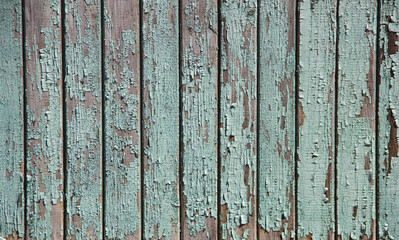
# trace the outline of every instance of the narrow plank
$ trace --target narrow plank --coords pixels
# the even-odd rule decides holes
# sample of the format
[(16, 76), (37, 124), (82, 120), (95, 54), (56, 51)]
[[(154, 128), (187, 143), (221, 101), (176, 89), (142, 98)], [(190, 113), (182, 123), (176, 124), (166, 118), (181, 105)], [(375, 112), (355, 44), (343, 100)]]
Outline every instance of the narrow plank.
[(221, 197), (222, 239), (256, 239), (256, 159), (256, 149), (257, 73), (257, 28), (257, 1), (253, 0), (246, 1), (236, 0), (222, 1), (220, 8), (221, 12), (221, 58), (220, 87), (220, 126), (221, 182)]
[(101, 61), (101, 24), (100, 20), (101, 12), (99, 0), (86, 1), (82, 0), (65, 0), (65, 60), (66, 68), (65, 83), (66, 101), (67, 167), (67, 190), (66, 194), (67, 214), (67, 239), (86, 239), (101, 238), (102, 234), (102, 128)]
[(184, 169), (183, 181), (184, 185), (183, 197), (182, 201), (184, 214), (184, 219), (182, 223), (182, 229), (185, 239), (217, 239), (217, 119), (217, 93), (218, 43), (217, 0), (184, 0), (181, 7), (182, 25), (182, 81), (182, 116), (183, 140), (182, 158)]
[(142, 25), (143, 43), (143, 88), (144, 134), (143, 138), (144, 156), (144, 226), (144, 239), (179, 239), (180, 224), (179, 217), (179, 165), (178, 161), (179, 151), (179, 33), (178, 0), (167, 1), (161, 0), (144, 0), (143, 4)]
[(262, 0), (260, 5), (259, 34), (260, 53), (259, 66), (260, 70), (259, 109), (259, 208), (259, 239), (289, 239), (295, 236), (295, 162), (294, 158), (295, 150), (295, 29), (295, 0), (284, 1), (276, 0), (270, 1)]
[(26, 101), (27, 131), (27, 190), (26, 194), (27, 202), (27, 238), (32, 239), (61, 239), (63, 234), (63, 134), (62, 117), (63, 113), (62, 102), (62, 70), (61, 53), (62, 49), (61, 42), (61, 2), (45, 0), (25, 0), (25, 16), (26, 42), (25, 46), (26, 72), (26, 91), (27, 97)]
[(24, 234), (24, 134), (23, 91), (24, 93), (23, 78), (22, 35), (21, 18), (21, 0), (10, 0), (1, 3), (0, 8), (0, 94), (0, 235), (9, 239), (14, 239), (23, 238)]
[(380, 48), (379, 63), (380, 69), (379, 82), (378, 134), (378, 155), (379, 167), (378, 172), (379, 206), (379, 225), (379, 239), (399, 239), (399, 215), (398, 211), (399, 207), (399, 151), (399, 134), (398, 130), (399, 124), (399, 77), (397, 65), (399, 61), (398, 45), (399, 35), (399, 2), (383, 0), (381, 3), (380, 26)]
[(335, 225), (335, 187), (334, 183), (335, 135), (335, 93), (336, 15), (336, 0), (320, 1), (305, 0), (300, 2), (299, 43), (299, 79), (298, 83), (299, 93), (298, 110), (299, 132), (297, 172), (298, 176), (297, 206), (298, 235), (298, 239), (334, 239)]
[(375, 239), (375, 123), (375, 76), (376, 24), (377, 7), (375, 0), (342, 0), (339, 4), (338, 62), (339, 66), (338, 72), (337, 127), (338, 136), (337, 157), (337, 205), (338, 239)]
[(140, 17), (139, 13), (140, 9), (139, 1), (113, 0), (105, 0), (104, 5), (105, 27), (105, 61), (104, 65), (105, 69), (105, 144), (106, 180), (105, 201), (105, 234), (107, 239), (140, 239), (141, 208), (140, 173), (140, 87), (140, 31), (139, 27)]

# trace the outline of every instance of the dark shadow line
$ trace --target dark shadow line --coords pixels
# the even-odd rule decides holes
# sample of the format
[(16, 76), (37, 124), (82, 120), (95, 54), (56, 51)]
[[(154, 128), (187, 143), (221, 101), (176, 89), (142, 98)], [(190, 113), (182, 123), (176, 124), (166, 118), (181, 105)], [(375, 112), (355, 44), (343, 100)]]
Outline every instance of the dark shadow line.
[(300, 65), (299, 67), (300, 50), (300, 12), (299, 5), (300, 7), (299, 1), (301, 0), (296, 0), (295, 3), (295, 94), (294, 92), (295, 98), (295, 141), (294, 146), (295, 144), (294, 162), (295, 186), (294, 193), (295, 191), (294, 201), (295, 211), (294, 209), (295, 233), (295, 238), (298, 239), (298, 177), (299, 179), (298, 172), (298, 165), (299, 157), (298, 153), (299, 141), (299, 87), (299, 71)]
[(336, 35), (335, 58), (335, 88), (335, 96), (334, 119), (334, 174), (334, 212), (335, 228), (334, 235), (335, 239), (338, 239), (338, 226), (339, 228), (338, 219), (338, 175), (337, 167), (338, 163), (338, 146), (339, 142), (338, 127), (338, 114), (339, 80), (339, 33), (340, 29), (339, 8), (339, 0), (337, 0), (336, 7)]
[(255, 238), (259, 240), (259, 232), (260, 226), (259, 219), (259, 215), (260, 185), (260, 180), (259, 173), (260, 169), (259, 144), (259, 140), (260, 128), (259, 130), (260, 122), (259, 124), (260, 118), (260, 63), (260, 18), (261, 0), (257, 0), (257, 20), (256, 24), (257, 30), (256, 44), (257, 44), (256, 48), (257, 54), (256, 52), (257, 58), (257, 83), (256, 100), (257, 98), (256, 105), (256, 208), (255, 212), (256, 218), (256, 234)]
[(179, 140), (179, 151), (178, 155), (179, 161), (179, 175), (178, 173), (179, 181), (179, 203), (180, 201), (179, 207), (180, 229), (180, 240), (184, 239), (184, 210), (183, 192), (184, 184), (183, 180), (184, 174), (183, 149), (184, 149), (183, 144), (183, 126), (182, 122), (183, 118), (182, 113), (183, 115), (183, 104), (182, 100), (183, 100), (182, 94), (183, 90), (182, 85), (182, 78), (183, 54), (182, 56), (183, 49), (183, 45), (182, 40), (183, 42), (182, 23), (182, 13), (183, 15), (182, 6), (182, 0), (179, 0), (178, 3), (179, 34), (178, 38), (179, 40), (179, 57), (178, 61), (179, 71), (179, 132), (178, 136)]
[(220, 142), (221, 132), (221, 115), (221, 83), (222, 79), (221, 62), (222, 40), (222, 22), (221, 8), (222, 0), (218, 0), (217, 12), (218, 26), (218, 54), (217, 59), (218, 57), (217, 85), (217, 142), (217, 150), (216, 148), (217, 154), (217, 239), (222, 240), (222, 221), (221, 216), (222, 218), (221, 207), (221, 153), (220, 148), (221, 140)]
[(377, 0), (377, 25), (376, 34), (377, 32), (376, 41), (376, 69), (375, 102), (375, 140), (376, 138), (375, 146), (376, 158), (375, 168), (376, 166), (375, 173), (375, 204), (376, 214), (375, 219), (376, 223), (375, 228), (376, 239), (380, 239), (379, 236), (379, 214), (380, 216), (379, 207), (379, 198), (380, 200), (379, 191), (379, 172), (380, 168), (379, 159), (380, 161), (379, 154), (380, 154), (379, 149), (379, 107), (380, 85), (381, 81), (380, 72), (381, 60), (380, 53), (381, 55), (380, 43), (381, 11), (381, 0)]
[(101, 94), (102, 100), (101, 104), (102, 116), (101, 122), (102, 121), (102, 161), (102, 219), (102, 239), (105, 239), (106, 235), (105, 231), (106, 221), (106, 214), (105, 216), (106, 210), (106, 140), (105, 142), (106, 136), (106, 122), (105, 115), (106, 117), (105, 109), (105, 105), (106, 101), (105, 96), (105, 83), (106, 79), (105, 66), (105, 27), (104, 29), (105, 24), (104, 11), (105, 11), (104, 0), (100, 0), (100, 6), (101, 10), (100, 11), (101, 33), (100, 37), (101, 53)]
[(145, 197), (144, 178), (144, 121), (145, 123), (144, 114), (144, 86), (143, 63), (143, 32), (143, 0), (139, 0), (139, 52), (140, 66), (139, 75), (140, 81), (139, 79), (140, 95), (139, 99), (140, 105), (140, 209), (140, 233), (141, 239), (144, 239), (144, 221), (145, 213), (144, 215), (145, 206), (145, 202), (144, 195)]

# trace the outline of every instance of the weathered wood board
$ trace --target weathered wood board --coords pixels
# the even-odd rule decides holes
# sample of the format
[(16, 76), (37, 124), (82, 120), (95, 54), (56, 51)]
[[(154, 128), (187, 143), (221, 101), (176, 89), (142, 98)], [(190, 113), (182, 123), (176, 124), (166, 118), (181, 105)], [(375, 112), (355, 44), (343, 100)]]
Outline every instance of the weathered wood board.
[(373, 0), (344, 0), (339, 2), (339, 17), (338, 22), (339, 26), (338, 37), (338, 67), (337, 72), (338, 76), (337, 111), (337, 173), (337, 193), (337, 220), (338, 226), (337, 233), (339, 239), (357, 239), (361, 238), (374, 239), (375, 235), (376, 214), (375, 210), (376, 206), (375, 198), (376, 192), (375, 183), (376, 179), (375, 128), (375, 99), (376, 57), (377, 3)]
[(27, 214), (27, 239), (60, 239), (63, 235), (64, 220), (63, 167), (63, 133), (62, 58), (61, 1), (37, 0), (25, 0), (25, 60), (26, 76), (26, 137), (27, 145), (26, 160), (27, 174), (26, 178), (27, 186), (26, 192), (27, 204), (26, 208)]
[(53, 0), (7, 0), (0, 3), (0, 238), (14, 239), (399, 239), (399, 141), (398, 126), (399, 79), (396, 75), (399, 40), (399, 2), (395, 0), (301, 0)]
[(299, 43), (298, 90), (298, 140), (297, 179), (298, 183), (297, 198), (298, 213), (297, 217), (298, 225), (298, 239), (334, 239), (335, 225), (335, 184), (334, 179), (335, 157), (335, 97), (336, 35), (337, 23), (336, 19), (337, 9), (337, 1), (333, 0), (316, 2), (305, 0), (299, 3), (300, 18), (299, 23)]
[(182, 228), (184, 239), (217, 239), (217, 173), (217, 147), (218, 93), (217, 89), (218, 83), (218, 0), (185, 0), (181, 2), (180, 15), (182, 20), (181, 37), (181, 58), (182, 63), (181, 70), (181, 101), (182, 107), (181, 111), (182, 136), (181, 163), (183, 167), (183, 184), (181, 204), (183, 213)]
[(12, 239), (23, 238), (25, 225), (24, 216), (25, 199), (24, 190), (24, 119), (24, 86), (23, 78), (22, 23), (22, 13), (21, 1), (17, 0), (13, 0), (0, 3), (0, 107), (0, 236)]
[(291, 0), (285, 1), (275, 0), (271, 1), (261, 0), (259, 8), (259, 77), (259, 137), (259, 170), (259, 239), (289, 239), (295, 237), (295, 162), (294, 158), (295, 150), (295, 58), (296, 49), (295, 28), (295, 1)]
[(379, 169), (378, 170), (378, 206), (379, 218), (377, 219), (379, 228), (378, 230), (380, 239), (395, 239), (399, 238), (399, 159), (399, 134), (398, 130), (399, 126), (399, 77), (397, 65), (399, 61), (398, 45), (399, 35), (399, 1), (385, 1), (381, 1), (380, 26), (380, 45), (378, 66), (379, 66), (378, 86), (379, 92), (378, 105), (378, 144), (377, 148)]
[(141, 239), (141, 170), (140, 97), (141, 90), (140, 75), (140, 8), (139, 1), (110, 0), (104, 2), (104, 54), (103, 58), (105, 75), (104, 101), (104, 124), (105, 132), (104, 140), (105, 156), (105, 199), (105, 238), (110, 239), (120, 238), (135, 239)]
[(93, 239), (102, 237), (102, 204), (103, 200), (102, 187), (102, 146), (102, 90), (101, 67), (101, 7), (100, 0), (65, 0), (65, 43), (65, 82), (66, 122), (67, 173), (66, 180), (66, 210), (67, 216), (66, 231), (67, 239)]

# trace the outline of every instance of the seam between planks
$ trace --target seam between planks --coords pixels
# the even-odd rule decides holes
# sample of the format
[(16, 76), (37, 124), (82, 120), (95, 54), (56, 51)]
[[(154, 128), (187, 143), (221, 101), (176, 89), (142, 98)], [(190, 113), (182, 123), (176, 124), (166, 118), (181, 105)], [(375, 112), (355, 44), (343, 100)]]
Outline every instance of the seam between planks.
[(179, 23), (178, 28), (179, 34), (178, 32), (179, 50), (178, 57), (179, 79), (179, 124), (178, 143), (179, 141), (178, 158), (178, 167), (179, 172), (178, 176), (179, 180), (179, 211), (180, 227), (180, 231), (179, 236), (181, 240), (184, 239), (184, 233), (183, 229), (184, 225), (184, 215), (183, 208), (184, 210), (183, 195), (183, 186), (184, 166), (182, 150), (183, 150), (183, 122), (182, 124), (183, 119), (182, 114), (183, 106), (182, 99), (183, 101), (182, 94), (182, 65), (183, 67), (182, 58), (183, 51), (182, 34), (183, 36), (182, 29), (182, 0), (178, 0), (178, 15)]
[(106, 205), (106, 162), (105, 158), (106, 154), (106, 143), (105, 138), (106, 140), (105, 121), (105, 45), (104, 40), (105, 42), (105, 37), (104, 20), (105, 22), (104, 13), (105, 8), (104, 5), (104, 0), (100, 0), (100, 20), (101, 32), (100, 36), (101, 58), (101, 97), (102, 101), (101, 105), (102, 117), (101, 121), (102, 123), (102, 140), (101, 138), (102, 144), (102, 187), (102, 223), (101, 221), (102, 227), (102, 237), (104, 240), (106, 235), (105, 232), (105, 215), (106, 209), (105, 211)]
[(381, 0), (377, 0), (377, 10), (376, 43), (376, 58), (375, 65), (376, 63), (375, 90), (375, 140), (375, 150), (376, 154), (375, 165), (375, 205), (375, 233), (376, 239), (379, 239), (379, 171), (380, 167), (379, 162), (379, 108), (379, 88), (381, 80), (380, 73), (380, 66), (381, 62), (380, 51), (380, 28), (381, 22), (380, 24), (381, 10)]
[(25, 47), (26, 43), (26, 33), (25, 26), (26, 28), (25, 13), (25, 0), (21, 0), (21, 27), (22, 61), (22, 68), (23, 90), (23, 160), (24, 174), (23, 178), (24, 180), (23, 184), (24, 202), (23, 206), (24, 210), (23, 209), (24, 216), (23, 220), (24, 224), (24, 239), (27, 239), (28, 222), (27, 207), (27, 115), (26, 117), (27, 100), (26, 85), (27, 87), (26, 78), (26, 51)]
[(295, 127), (294, 132), (295, 130), (294, 149), (294, 173), (295, 177), (294, 182), (295, 187), (294, 192), (295, 196), (294, 197), (294, 225), (295, 239), (298, 239), (298, 198), (297, 200), (298, 192), (298, 164), (299, 158), (298, 154), (299, 138), (299, 109), (298, 111), (299, 103), (299, 50), (300, 44), (299, 46), (300, 40), (299, 42), (300, 36), (300, 27), (299, 20), (300, 22), (299, 13), (300, 15), (299, 3), (297, 3), (301, 0), (296, 0), (295, 3), (295, 81), (295, 88), (294, 86), (295, 91), (294, 95), (295, 101)]
[(339, 84), (338, 85), (339, 75), (339, 30), (340, 26), (339, 22), (339, 4), (340, 0), (337, 0), (336, 7), (336, 35), (335, 39), (336, 43), (335, 56), (335, 81), (334, 85), (335, 95), (334, 121), (334, 178), (334, 212), (335, 228), (334, 235), (335, 239), (338, 239), (338, 208), (337, 210), (338, 202), (338, 197), (337, 193), (338, 187), (337, 175), (338, 171), (337, 172), (338, 150), (338, 141), (339, 143), (338, 134), (338, 94), (339, 94), (338, 90)]
[(255, 238), (258, 239), (259, 237), (259, 230), (260, 226), (259, 221), (259, 215), (260, 187), (259, 168), (260, 170), (259, 145), (259, 135), (260, 130), (259, 126), (260, 106), (260, 54), (260, 18), (261, 0), (257, 0), (257, 20), (256, 24), (257, 30), (256, 29), (257, 34), (256, 41), (257, 61), (256, 59), (257, 81), (256, 79), (257, 86), (256, 99), (257, 97), (256, 104), (256, 182), (255, 180), (256, 186), (256, 208), (255, 212), (256, 222), (256, 234)]
[(143, 94), (143, 90), (144, 86), (143, 81), (144, 77), (143, 72), (143, 12), (143, 0), (139, 0), (139, 50), (140, 54), (139, 59), (140, 68), (139, 75), (139, 87), (140, 91), (139, 95), (140, 115), (140, 169), (140, 206), (141, 210), (140, 215), (141, 219), (140, 228), (140, 235), (141, 239), (144, 239), (144, 200), (145, 202), (144, 193), (144, 136), (144, 116), (143, 109), (144, 111)]
[(216, 122), (217, 128), (217, 239), (221, 240), (222, 238), (221, 234), (222, 234), (221, 228), (222, 224), (221, 213), (221, 166), (220, 143), (221, 145), (220, 138), (221, 134), (220, 127), (221, 100), (220, 102), (221, 95), (221, 57), (222, 35), (221, 10), (222, 0), (217, 0), (218, 4), (217, 9), (218, 33), (218, 53), (217, 60), (218, 58), (217, 69), (217, 85), (216, 83), (217, 91), (217, 124)]

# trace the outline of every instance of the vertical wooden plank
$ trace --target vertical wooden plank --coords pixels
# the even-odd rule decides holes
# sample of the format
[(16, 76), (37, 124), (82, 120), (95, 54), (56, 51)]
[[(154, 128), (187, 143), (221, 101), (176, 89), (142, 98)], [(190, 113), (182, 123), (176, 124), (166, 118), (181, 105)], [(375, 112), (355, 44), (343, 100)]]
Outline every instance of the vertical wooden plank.
[(337, 170), (337, 204), (338, 238), (343, 239), (375, 238), (375, 75), (376, 23), (376, 0), (341, 0), (339, 4), (339, 12), (338, 61), (339, 65), (338, 74), (338, 100), (337, 118), (338, 123)]
[(257, 65), (257, 29), (257, 1), (253, 0), (246, 1), (236, 0), (223, 0), (220, 7), (221, 13), (221, 26), (222, 40), (221, 52), (220, 101), (220, 136), (221, 172), (221, 197), (222, 239), (256, 239), (256, 145)]
[(67, 239), (75, 239), (100, 238), (102, 234), (102, 123), (101, 66), (101, 24), (100, 19), (101, 13), (99, 0), (65, 0), (65, 58), (66, 70), (65, 82), (66, 102), (67, 164), (67, 190), (66, 194), (67, 214)]
[(399, 61), (398, 45), (399, 35), (399, 1), (393, 1), (383, 0), (381, 3), (380, 26), (380, 49), (379, 60), (380, 70), (379, 81), (378, 134), (378, 155), (379, 167), (378, 171), (379, 207), (379, 228), (378, 230), (380, 239), (395, 239), (399, 238), (399, 186), (399, 134), (398, 130), (399, 126), (399, 77), (397, 65)]
[(105, 28), (105, 94), (105, 156), (106, 167), (105, 216), (105, 234), (107, 239), (140, 239), (141, 208), (140, 175), (140, 74), (140, 29), (139, 0), (132, 1), (120, 0), (116, 1), (106, 0), (104, 4)]
[(178, 0), (167, 1), (161, 0), (143, 0), (143, 24), (142, 28), (143, 40), (143, 72), (144, 134), (143, 138), (144, 150), (144, 215), (144, 239), (179, 239), (180, 224), (179, 217), (179, 167), (178, 163), (179, 147), (179, 43)]
[(295, 168), (294, 156), (295, 152), (295, 43), (295, 0), (284, 1), (276, 0), (270, 1), (262, 0), (260, 7), (259, 32), (260, 55), (259, 64), (260, 71), (259, 130), (259, 239), (289, 239), (294, 237), (295, 231)]
[(62, 49), (61, 42), (61, 2), (45, 0), (25, 0), (25, 28), (26, 43), (25, 47), (26, 71), (26, 90), (27, 98), (26, 102), (27, 130), (27, 190), (26, 194), (27, 200), (27, 238), (32, 239), (61, 239), (63, 234), (63, 134), (62, 117), (63, 113), (62, 102), (62, 70), (61, 53)]
[(24, 237), (24, 134), (23, 91), (24, 93), (23, 84), (22, 32), (21, 23), (21, 0), (11, 0), (0, 3), (0, 100), (0, 236), (6, 237), (10, 239), (16, 239)]
[(299, 127), (298, 160), (297, 164), (298, 180), (297, 202), (298, 210), (298, 239), (334, 239), (335, 217), (334, 209), (335, 201), (334, 168), (335, 150), (335, 86), (336, 18), (336, 0), (320, 1), (305, 0), (300, 3), (299, 49), (298, 114)]
[(182, 25), (182, 112), (183, 143), (182, 158), (184, 169), (183, 181), (184, 189), (182, 202), (183, 206), (184, 216), (182, 227), (185, 239), (217, 239), (217, 233), (217, 115), (217, 93), (218, 43), (218, 14), (217, 10), (218, 6), (217, 0), (184, 0), (181, 7)]

